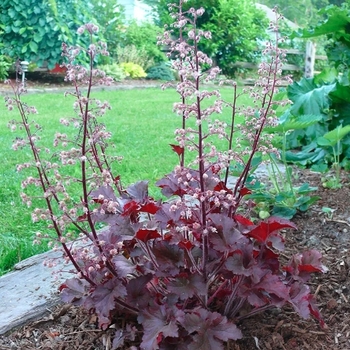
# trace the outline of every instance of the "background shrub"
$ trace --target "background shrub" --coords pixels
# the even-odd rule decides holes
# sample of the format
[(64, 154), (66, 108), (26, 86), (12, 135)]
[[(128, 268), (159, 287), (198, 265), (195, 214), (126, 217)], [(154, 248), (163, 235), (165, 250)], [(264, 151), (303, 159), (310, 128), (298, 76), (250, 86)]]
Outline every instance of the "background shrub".
[[(152, 23), (148, 22), (143, 22), (139, 23), (134, 20), (128, 23), (122, 36), (120, 42), (120, 46), (126, 47), (131, 45), (136, 47), (138, 51), (142, 52), (153, 59), (157, 63), (166, 60), (166, 56), (165, 55), (157, 44), (159, 34), (162, 32), (162, 28), (159, 27)], [(142, 68), (146, 69), (151, 66)], [(140, 64), (139, 62), (134, 62)]]
[(124, 62), (120, 64), (121, 68), (122, 68), (125, 75), (133, 79), (142, 78), (146, 77), (147, 75), (144, 70), (141, 66), (132, 62)]
[(1, 55), (0, 56), (0, 81), (7, 79), (9, 71), (12, 65), (11, 58), (10, 60), (7, 56)]
[(173, 72), (164, 62), (162, 63), (152, 67), (148, 70), (147, 71), (147, 79), (160, 80), (170, 81), (175, 80), (175, 78)]
[(122, 67), (115, 63), (111, 64), (103, 65), (99, 66), (99, 69), (103, 70), (107, 75), (108, 76), (112, 77), (113, 79), (117, 81), (121, 81), (125, 79), (126, 77), (126, 75)]
[(154, 59), (150, 56), (148, 54), (143, 48), (138, 48), (134, 45), (129, 45), (124, 47), (120, 46), (117, 47), (116, 52), (117, 61), (119, 64), (131, 62), (140, 66), (145, 70), (146, 70), (154, 65)]

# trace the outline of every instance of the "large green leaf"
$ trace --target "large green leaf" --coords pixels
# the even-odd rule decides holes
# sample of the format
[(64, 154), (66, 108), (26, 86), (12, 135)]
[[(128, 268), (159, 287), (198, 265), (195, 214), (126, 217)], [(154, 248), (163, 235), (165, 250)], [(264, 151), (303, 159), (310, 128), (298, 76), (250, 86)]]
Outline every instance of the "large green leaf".
[(317, 143), (321, 146), (328, 146), (333, 147), (345, 137), (350, 131), (350, 125), (344, 126), (344, 127), (340, 125), (335, 129), (325, 134), (317, 139)]
[(270, 133), (277, 132), (282, 132), (284, 133), (288, 131), (305, 129), (310, 126), (315, 124), (323, 119), (323, 115), (304, 115), (294, 116), (290, 114), (289, 113), (289, 117), (284, 120), (280, 120), (279, 124), (273, 127), (269, 127), (264, 129), (266, 131)]
[(32, 52), (37, 53), (38, 49), (38, 44), (36, 42), (32, 41), (29, 43), (29, 46)]
[(291, 37), (292, 39), (297, 37), (308, 38), (329, 34), (333, 34), (335, 32), (342, 31), (344, 34), (347, 33), (347, 27), (350, 22), (350, 18), (348, 14), (348, 9), (342, 8), (335, 6), (331, 6), (319, 12), (326, 15), (329, 17), (325, 21), (314, 28), (310, 30), (311, 29), (303, 29), (292, 33)]
[(332, 83), (333, 83), (337, 80), (338, 76), (338, 72), (336, 68), (332, 67), (327, 67), (323, 69), (322, 72), (315, 76), (314, 80), (315, 84)]
[(313, 79), (308, 79), (304, 78), (299, 82), (295, 82), (288, 87), (288, 96), (293, 102), (291, 109), (291, 113), (294, 115), (318, 115), (323, 114), (324, 110), (329, 108), (330, 102), (328, 94), (335, 89), (336, 83), (327, 85), (319, 86), (314, 83)]
[(333, 90), (329, 95), (332, 101), (335, 102), (350, 103), (350, 86), (345, 86), (338, 83), (336, 85), (336, 89)]

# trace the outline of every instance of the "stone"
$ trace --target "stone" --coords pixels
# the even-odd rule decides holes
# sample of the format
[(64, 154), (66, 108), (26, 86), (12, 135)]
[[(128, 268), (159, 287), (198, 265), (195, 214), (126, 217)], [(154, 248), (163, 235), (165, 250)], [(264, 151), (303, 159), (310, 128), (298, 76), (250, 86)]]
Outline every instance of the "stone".
[[(5, 333), (28, 322), (39, 318), (51, 307), (58, 304), (60, 301), (58, 289), (59, 285), (73, 275), (67, 272), (59, 274), (53, 274), (53, 272), (63, 267), (63, 262), (59, 262), (63, 252), (57, 251), (51, 251), (46, 253), (40, 254), (22, 261), (15, 266), (14, 271), (0, 277), (0, 335)], [(58, 265), (54, 268), (49, 268), (43, 264), (46, 259), (53, 259)], [(65, 265), (65, 270), (70, 270), (69, 265)]]

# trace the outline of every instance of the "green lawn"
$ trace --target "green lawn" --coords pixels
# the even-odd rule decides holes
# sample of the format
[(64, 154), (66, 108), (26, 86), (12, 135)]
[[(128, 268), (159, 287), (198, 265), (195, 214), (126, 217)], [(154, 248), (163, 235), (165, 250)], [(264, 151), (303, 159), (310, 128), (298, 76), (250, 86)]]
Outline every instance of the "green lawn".
[[(178, 159), (176, 154), (170, 150), (169, 143), (174, 143), (174, 130), (181, 126), (181, 118), (175, 115), (172, 110), (173, 103), (179, 101), (179, 97), (175, 91), (169, 89), (165, 90), (150, 88), (146, 89), (102, 91), (94, 93), (93, 97), (110, 102), (112, 109), (104, 118), (104, 122), (113, 135), (112, 143), (114, 147), (113, 152), (125, 158), (116, 168), (116, 173), (120, 174), (125, 185), (141, 180), (150, 180), (150, 191), (153, 196), (159, 196), (160, 192), (154, 185), (157, 180), (172, 170)], [(21, 181), (25, 178), (25, 174), (16, 172), (16, 164), (29, 161), (31, 157), (29, 150), (13, 151), (11, 147), (13, 138), (21, 136), (20, 131), (11, 132), (7, 127), (8, 120), (18, 118), (17, 111), (8, 112), (3, 101), (0, 105), (0, 153), (2, 157), (0, 165), (0, 274), (7, 272), (16, 262), (48, 249), (44, 246), (33, 246), (32, 241), (36, 231), (44, 229), (44, 223), (32, 223), (30, 215), (32, 208), (28, 208), (22, 204), (19, 194), (21, 190)], [(42, 126), (45, 131), (42, 135), (42, 141), (44, 145), (51, 148), (54, 134), (58, 131), (67, 132), (65, 128), (58, 122), (60, 118), (68, 118), (74, 116), (72, 107), (73, 101), (72, 97), (64, 97), (62, 93), (41, 93), (23, 96), (23, 100), (29, 104), (37, 107), (39, 113), (33, 117)], [(233, 90), (224, 87), (221, 91), (224, 99), (229, 100)], [(230, 119), (229, 113), (223, 117)], [(250, 103), (248, 99), (241, 103)]]

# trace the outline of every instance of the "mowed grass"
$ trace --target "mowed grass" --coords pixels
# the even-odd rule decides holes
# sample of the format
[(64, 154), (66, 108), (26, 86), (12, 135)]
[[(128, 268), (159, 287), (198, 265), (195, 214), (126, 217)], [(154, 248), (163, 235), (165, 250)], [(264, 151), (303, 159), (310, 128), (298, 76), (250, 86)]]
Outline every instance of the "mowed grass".
[[(123, 156), (123, 161), (114, 167), (115, 175), (120, 174), (123, 184), (127, 185), (140, 180), (148, 180), (150, 184), (150, 194), (156, 197), (160, 195), (160, 191), (155, 187), (155, 182), (171, 171), (178, 162), (178, 157), (171, 149), (169, 144), (174, 142), (174, 129), (181, 127), (181, 118), (172, 111), (173, 103), (180, 101), (177, 93), (171, 89), (163, 90), (155, 88), (144, 89), (95, 91), (92, 96), (101, 100), (107, 100), (111, 105), (112, 109), (102, 118), (108, 129), (114, 135), (110, 143), (114, 155)], [(6, 108), (4, 103), (0, 101), (0, 152), (1, 156), (0, 169), (0, 274), (7, 272), (19, 261), (48, 249), (46, 245), (33, 245), (32, 241), (37, 231), (47, 231), (45, 222), (32, 223), (31, 212), (35, 206), (28, 208), (22, 202), (20, 197), (21, 187), (21, 182), (28, 174), (16, 172), (16, 165), (31, 160), (31, 154), (29, 149), (17, 151), (12, 151), (12, 141), (17, 137), (23, 137), (20, 131), (11, 132), (7, 127), (9, 120), (20, 118), (16, 110), (9, 112)], [(52, 148), (53, 139), (55, 132), (66, 132), (70, 130), (59, 123), (60, 118), (68, 118), (74, 116), (72, 105), (74, 101), (70, 96), (64, 97), (62, 93), (41, 93), (22, 96), (23, 100), (30, 105), (36, 107), (39, 113), (31, 117), (42, 126), (44, 130), (41, 134), (43, 146)], [(232, 89), (222, 87), (221, 91), (223, 99), (230, 101), (232, 94)], [(229, 122), (230, 114), (228, 110), (222, 117)], [(240, 103), (249, 105), (249, 98), (245, 98)]]

